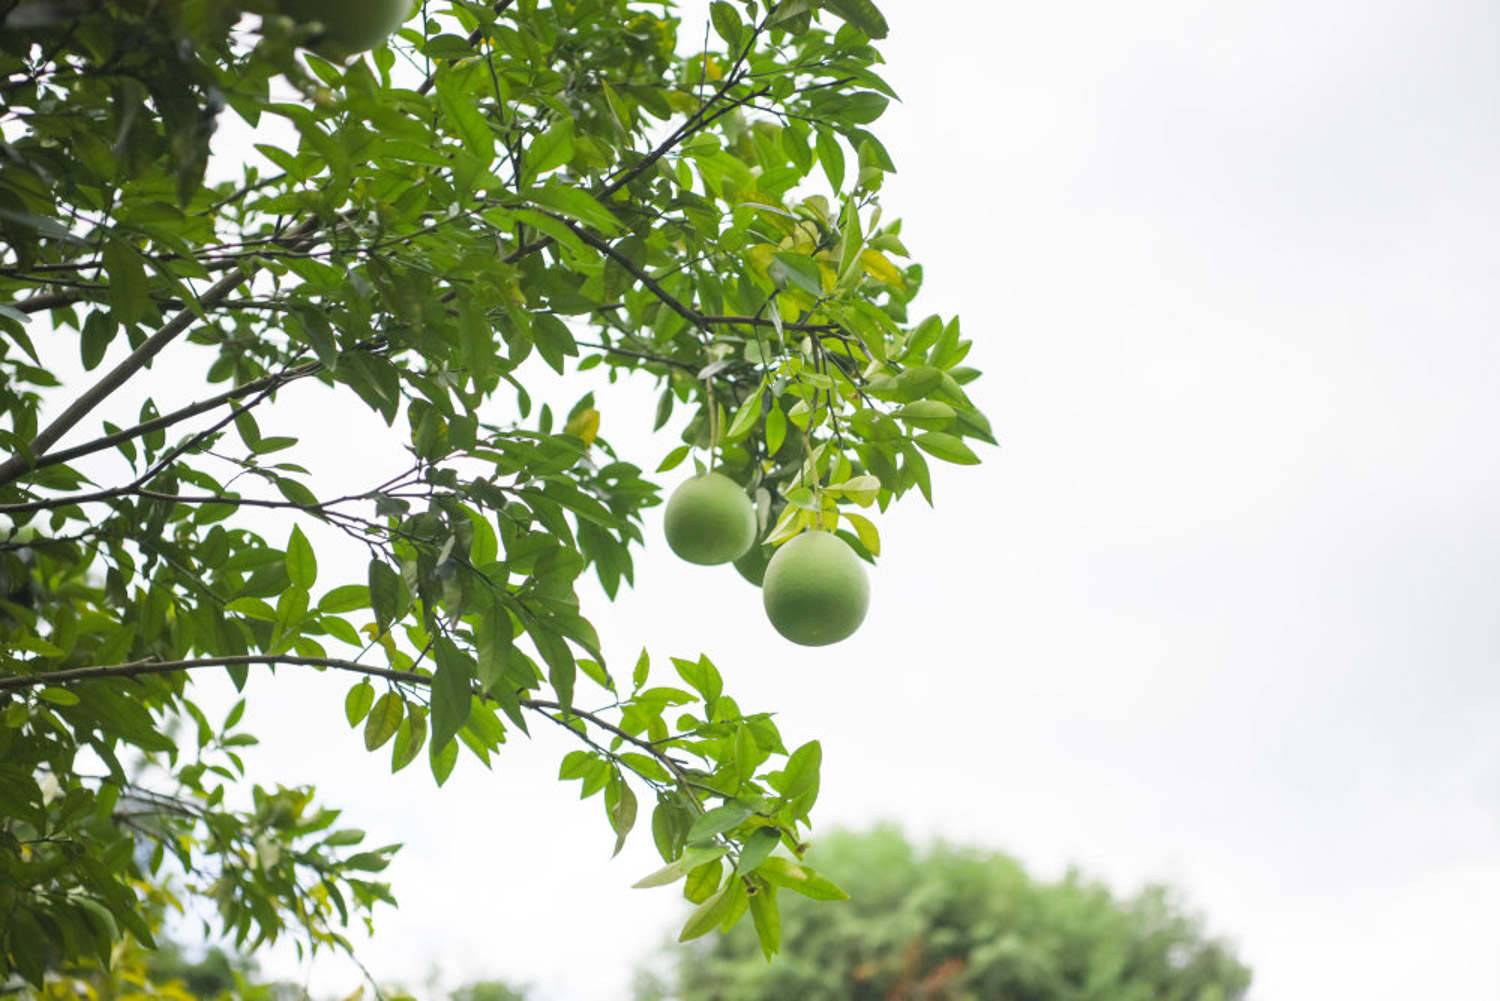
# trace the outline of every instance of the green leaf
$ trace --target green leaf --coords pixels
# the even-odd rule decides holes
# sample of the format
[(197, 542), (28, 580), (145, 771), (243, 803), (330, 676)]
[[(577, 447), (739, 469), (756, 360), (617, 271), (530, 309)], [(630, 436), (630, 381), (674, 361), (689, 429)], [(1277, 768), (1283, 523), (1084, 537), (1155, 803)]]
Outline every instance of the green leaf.
[(427, 735), (427, 722), (425, 714), (419, 709), (413, 707), (399, 727), (393, 747), (392, 762), (392, 773), (399, 772), (413, 761), (424, 745)]
[(91, 371), (101, 362), (110, 344), (119, 331), (119, 326), (113, 314), (97, 311), (89, 314), (84, 323), (80, 347), (81, 361), (85, 371)]
[(894, 412), (893, 416), (904, 422), (925, 430), (939, 430), (950, 425), (956, 415), (954, 408), (944, 402), (936, 400), (918, 400), (901, 407)]
[(366, 585), (342, 585), (332, 589), (323, 595), (318, 604), (318, 610), (323, 613), (336, 614), (358, 610), (368, 607), (370, 602), (370, 591)]
[(498, 541), (494, 530), (487, 519), (479, 512), (465, 509), (473, 534), (469, 551), (470, 563), (477, 567), (483, 567), (495, 561), (498, 555)]
[(288, 576), (293, 584), (309, 591), (317, 579), (317, 563), (315, 554), (311, 545), (299, 527), (294, 525), (287, 545), (285, 558)]
[(829, 485), (828, 490), (848, 498), (861, 506), (869, 506), (877, 499), (881, 486), (880, 480), (874, 476), (862, 475), (839, 483)]
[(524, 185), (529, 186), (541, 175), (568, 162), (574, 156), (574, 124), (571, 118), (564, 117), (532, 141), (525, 155)]
[(818, 789), (822, 755), (820, 741), (812, 740), (798, 748), (790, 757), (780, 776), (779, 791), (790, 801)]
[(769, 960), (780, 950), (781, 940), (781, 922), (775, 887), (767, 884), (749, 898), (750, 909), (755, 930), (765, 958)]
[(617, 835), (612, 856), (617, 856), (624, 845), (628, 835), (633, 828), (637, 817), (638, 807), (637, 798), (627, 782), (620, 778), (617, 787), (616, 800), (609, 812), (610, 822)]
[(700, 904), (690, 916), (679, 934), (679, 942), (686, 942), (700, 937), (718, 926), (743, 902), (744, 888), (739, 880), (730, 880), (719, 890)]
[(129, 325), (140, 321), (144, 316), (149, 300), (149, 290), (143, 262), (135, 250), (120, 240), (109, 240), (104, 245), (101, 256), (105, 268), (109, 276), (109, 299), (115, 319), (122, 324)]
[(741, 43), (743, 28), (740, 17), (733, 6), (724, 0), (714, 0), (710, 7), (710, 16), (715, 32), (723, 39), (730, 50), (737, 54)]
[(822, 6), (856, 27), (872, 39), (878, 40), (887, 37), (889, 30), (888, 23), (872, 0), (819, 0)]
[(576, 663), (566, 641), (543, 627), (534, 626), (528, 630), (533, 642), (548, 667), (548, 678), (557, 696), (559, 703), (565, 707), (571, 706), (576, 675)]
[(433, 741), (428, 742), (431, 770), (437, 784), (440, 788), (450, 775), (457, 761), (459, 745), (457, 741), (450, 741), (440, 747)]
[(496, 608), (482, 615), (476, 627), (476, 637), (477, 655), (475, 672), (483, 691), (489, 692), (498, 688), (506, 671), (513, 644), (513, 631), (510, 617), (503, 608)]
[(784, 857), (773, 855), (765, 860), (756, 871), (758, 875), (777, 885), (785, 887), (813, 899), (829, 901), (848, 899), (848, 893), (804, 863), (794, 862)]
[(495, 136), (485, 116), (479, 111), (474, 97), (468, 93), (452, 74), (439, 73), (436, 88), (439, 104), (445, 117), (468, 149), (487, 166), (493, 158)]
[(735, 441), (747, 435), (754, 426), (761, 413), (764, 392), (762, 386), (757, 386), (756, 390), (741, 404), (726, 433), (726, 441)]
[(824, 127), (818, 127), (815, 148), (820, 162), (831, 187), (836, 192), (841, 190), (845, 171), (845, 158), (836, 136), (832, 131)]
[(48, 686), (41, 689), (36, 693), (40, 698), (52, 704), (65, 707), (77, 705), (80, 701), (78, 696), (64, 688), (53, 686)]
[(390, 625), (405, 613), (405, 586), (400, 577), (385, 561), (377, 558), (370, 562), (368, 570), (368, 585), (373, 613), (382, 631), (389, 629)]
[(823, 293), (820, 271), (816, 262), (805, 255), (784, 251), (776, 251), (771, 269), (771, 276), (782, 284), (791, 284), (815, 297), (821, 297)]
[(633, 669), (632, 680), (632, 688), (638, 692), (648, 679), (650, 667), (650, 660), (648, 651), (644, 646)]
[(577, 346), (570, 330), (558, 317), (547, 313), (538, 313), (532, 317), (532, 331), (536, 349), (551, 368), (561, 375), (564, 370), (564, 357), (575, 357), (579, 354)]
[(775, 455), (780, 449), (785, 439), (787, 428), (787, 419), (779, 405), (773, 405), (767, 414), (765, 424), (765, 434), (766, 450), (768, 455)]
[(679, 465), (690, 454), (691, 446), (685, 444), (673, 448), (662, 461), (657, 468), (657, 472), (669, 471)]
[(589, 658), (577, 658), (576, 663), (577, 668), (601, 687), (611, 692), (615, 691), (613, 680), (604, 667), (596, 661)]
[(780, 842), (781, 838), (780, 831), (774, 827), (764, 827), (756, 830), (745, 843), (735, 870), (736, 875), (747, 875), (753, 872), (771, 853)]
[(365, 832), (358, 829), (340, 829), (322, 840), (322, 844), (329, 847), (339, 847), (357, 845), (364, 840)]
[(395, 733), (404, 715), (405, 705), (403, 698), (396, 692), (390, 691), (381, 696), (375, 703), (366, 720), (364, 739), (367, 750), (374, 751), (388, 741)]
[(350, 688), (345, 701), (345, 711), (348, 722), (351, 727), (355, 726), (365, 718), (374, 702), (375, 692), (373, 686), (368, 680), (364, 680)]
[(680, 676), (701, 694), (706, 702), (712, 703), (722, 694), (723, 686), (722, 676), (713, 663), (704, 654), (696, 662), (674, 657), (672, 661)]
[(694, 842), (708, 839), (733, 829), (746, 820), (753, 813), (749, 808), (737, 803), (728, 803), (708, 811), (696, 819), (688, 832), (687, 841)]
[(632, 888), (653, 888), (671, 884), (684, 877), (686, 872), (683, 859), (678, 859), (661, 868), (632, 884)]
[(309, 488), (297, 480), (284, 476), (275, 476), (274, 481), (278, 490), (286, 499), (292, 503), (307, 509), (312, 509), (318, 507), (319, 503), (316, 497)]
[(451, 741), (468, 719), (472, 705), (472, 663), (449, 639), (441, 638), (435, 641), (437, 669), (431, 680), (432, 740), (439, 748)]
[(265, 601), (257, 597), (243, 596), (225, 603), (224, 612), (239, 614), (249, 618), (267, 622), (275, 622), (277, 618), (275, 610)]
[(915, 444), (924, 451), (936, 457), (952, 463), (968, 465), (978, 464), (981, 460), (959, 437), (941, 432), (925, 432), (914, 437)]
[(529, 189), (525, 196), (532, 202), (582, 223), (607, 236), (620, 232), (620, 224), (617, 218), (595, 198), (580, 188), (554, 185)]
[(842, 511), (842, 515), (853, 527), (860, 542), (872, 556), (880, 556), (880, 538), (877, 527), (868, 519), (861, 515), (848, 511)]
[(713, 895), (719, 887), (723, 869), (722, 863), (716, 859), (690, 868), (683, 890), (684, 897), (695, 904), (701, 903)]

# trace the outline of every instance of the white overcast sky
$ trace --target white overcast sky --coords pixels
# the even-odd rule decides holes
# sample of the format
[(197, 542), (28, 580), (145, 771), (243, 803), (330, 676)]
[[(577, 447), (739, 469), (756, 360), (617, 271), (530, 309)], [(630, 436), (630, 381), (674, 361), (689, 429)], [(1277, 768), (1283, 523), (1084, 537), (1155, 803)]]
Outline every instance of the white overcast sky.
[[(939, 468), (935, 511), (914, 497), (880, 521), (886, 545), (867, 625), (850, 642), (817, 651), (788, 646), (763, 622), (758, 595), (734, 574), (675, 561), (651, 517), (635, 587), (612, 607), (586, 594), (612, 657), (712, 654), (744, 706), (776, 709), (788, 742), (821, 737), (827, 764), (817, 818), (826, 827), (896, 819), (912, 832), (1012, 851), (1043, 875), (1076, 863), (1125, 892), (1153, 879), (1175, 883), (1254, 968), (1258, 1001), (1500, 997), (1500, 611), (1500, 437), (1497, 252), (1500, 223), (1500, 9), (1482, 0), (991, 4), (889, 0), (888, 76), (901, 95), (879, 128), (899, 167), (883, 197), (928, 276), (919, 312), (960, 313), (984, 379), (976, 391), (1004, 444), (975, 469)], [(492, 774), (466, 756), (443, 791), (417, 766), (392, 779), (340, 720), (345, 681), (286, 673), (251, 681), (256, 776), (315, 784), (375, 841), (407, 844), (389, 873), (400, 901), (360, 953), (379, 978), (418, 983), (435, 966), (452, 982), (489, 975), (533, 982), (544, 1001), (624, 1001), (632, 971), (683, 915), (674, 891), (627, 888), (656, 862), (644, 835), (612, 863), (602, 808), (553, 779), (564, 744), (552, 737), (510, 745)], [(350, 421), (310, 384), (286, 393), (263, 430), (303, 432), (321, 483), (374, 484), (399, 468), (400, 454), (377, 421)], [(604, 435), (647, 469), (674, 443), (651, 434), (648, 384), (601, 394)], [(347, 991), (358, 974), (337, 958), (306, 968), (281, 949), (262, 958), (268, 971)], [(361, 578), (362, 566), (333, 539), (322, 552), (323, 583)], [(150, 377), (162, 409), (191, 399), (165, 364)], [(563, 409), (598, 379), (585, 374), (550, 396)]]

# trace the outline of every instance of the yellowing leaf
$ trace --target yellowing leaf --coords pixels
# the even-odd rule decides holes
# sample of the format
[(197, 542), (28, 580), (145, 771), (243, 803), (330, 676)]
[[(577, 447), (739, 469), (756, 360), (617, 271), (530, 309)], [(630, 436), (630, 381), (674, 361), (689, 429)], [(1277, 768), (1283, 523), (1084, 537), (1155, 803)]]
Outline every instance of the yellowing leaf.
[(861, 253), (859, 259), (863, 270), (878, 281), (898, 287), (904, 287), (904, 281), (901, 271), (880, 251), (870, 248), (866, 248)]
[(828, 489), (839, 493), (863, 507), (867, 507), (875, 501), (881, 488), (881, 482), (877, 477), (869, 475), (861, 475), (844, 482), (830, 485)]
[(816, 518), (816, 514), (804, 510), (788, 503), (765, 543), (775, 546), (782, 544), (799, 534), (807, 526), (809, 518)]
[(880, 538), (876, 526), (864, 516), (845, 511), (844, 517), (854, 529), (862, 545), (874, 556), (880, 556)]
[(751, 246), (745, 253), (746, 260), (752, 272), (759, 277), (769, 279), (769, 272), (770, 266), (774, 259), (775, 248), (768, 244), (761, 243)]
[(600, 422), (600, 414), (596, 409), (587, 408), (570, 419), (565, 426), (564, 431), (581, 439), (585, 445), (592, 445), (598, 433)]

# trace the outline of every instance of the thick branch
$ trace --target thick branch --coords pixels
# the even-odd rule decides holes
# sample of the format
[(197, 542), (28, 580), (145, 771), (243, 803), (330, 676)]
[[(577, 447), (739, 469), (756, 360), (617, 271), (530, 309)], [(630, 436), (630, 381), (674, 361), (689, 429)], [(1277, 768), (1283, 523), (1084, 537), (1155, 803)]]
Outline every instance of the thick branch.
[[(181, 311), (158, 330), (93, 386), (80, 396), (29, 443), (25, 450), (30, 454), (17, 454), (0, 464), (0, 486), (13, 482), (21, 476), (64, 435), (147, 364), (164, 348), (188, 329), (194, 320), (194, 313)], [(205, 308), (216, 305), (250, 279), (247, 271), (237, 268), (212, 285), (201, 298)], [(318, 219), (310, 219), (297, 227), (287, 238), (293, 245), (311, 236), (319, 227)]]
[(683, 303), (672, 295), (646, 271), (617, 250), (605, 240), (594, 235), (583, 228), (560, 216), (554, 215), (555, 219), (567, 227), (584, 242), (612, 259), (644, 285), (664, 304), (696, 326), (704, 327), (703, 314)]
[[(138, 661), (115, 665), (82, 667), (22, 676), (0, 677), (0, 692), (23, 691), (36, 687), (65, 685), (94, 680), (141, 677), (177, 673), (200, 669), (259, 665), (274, 666), (280, 664), (333, 669), (412, 685), (431, 686), (432, 677), (412, 671), (374, 666), (347, 659), (293, 655), (250, 654), (168, 661)], [(553, 700), (522, 698), (517, 701), (524, 708), (546, 715), (557, 712), (582, 719), (644, 751), (662, 764), (682, 783), (689, 784), (689, 779), (680, 766), (657, 745), (633, 735), (593, 712), (566, 706)]]
[(321, 369), (321, 363), (311, 362), (286, 372), (244, 384), (211, 398), (194, 403), (154, 419), (68, 449), (49, 453), (33, 463), (31, 469), (38, 469), (71, 461), (82, 456), (105, 450), (123, 442), (135, 439), (153, 431), (162, 429), (214, 409), (225, 404), (268, 388), (278, 388), (282, 385), (315, 373)]
[(830, 323), (818, 324), (795, 322), (783, 322), (779, 324), (772, 320), (759, 316), (719, 315), (702, 315), (699, 322), (709, 326), (746, 326), (776, 328), (801, 332), (816, 333), (827, 333), (839, 331), (838, 325)]
[[(28, 444), (29, 456), (18, 454), (0, 464), (0, 486), (12, 482), (26, 472), (38, 458), (90, 412), (145, 366), (168, 344), (188, 329), (194, 317), (191, 312), (181, 311), (93, 386), (79, 397)], [(203, 297), (206, 302), (215, 302), (226, 297), (249, 278), (243, 270), (236, 270), (214, 284)]]

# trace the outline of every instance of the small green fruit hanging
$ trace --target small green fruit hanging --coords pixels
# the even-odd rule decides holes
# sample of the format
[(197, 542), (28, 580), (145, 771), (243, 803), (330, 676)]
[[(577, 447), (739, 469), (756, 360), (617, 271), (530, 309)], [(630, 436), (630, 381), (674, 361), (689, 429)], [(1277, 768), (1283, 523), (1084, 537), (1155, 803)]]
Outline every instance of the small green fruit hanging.
[(699, 565), (715, 565), (731, 562), (746, 554), (755, 541), (757, 522), (754, 506), (739, 484), (720, 473), (707, 473), (688, 480), (679, 486), (668, 501), (664, 516), (665, 535), (670, 548), (682, 559)]
[(808, 646), (821, 646), (836, 643), (855, 633), (865, 618), (869, 602), (869, 583), (861, 561), (851, 548), (834, 534), (822, 531), (808, 531), (789, 540), (775, 552), (766, 568), (762, 585), (764, 606), (771, 623), (782, 636), (795, 643)]
[(762, 585), (765, 572), (771, 555), (765, 546), (756, 543), (744, 555), (734, 561), (733, 565), (737, 572), (747, 581), (758, 588)]
[(283, 13), (301, 23), (317, 22), (323, 25), (324, 34), (315, 47), (327, 55), (341, 57), (375, 48), (400, 27), (412, 10), (411, 0), (281, 0), (280, 6)]

